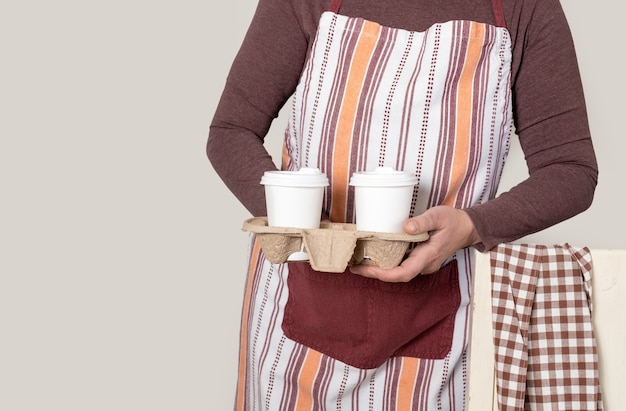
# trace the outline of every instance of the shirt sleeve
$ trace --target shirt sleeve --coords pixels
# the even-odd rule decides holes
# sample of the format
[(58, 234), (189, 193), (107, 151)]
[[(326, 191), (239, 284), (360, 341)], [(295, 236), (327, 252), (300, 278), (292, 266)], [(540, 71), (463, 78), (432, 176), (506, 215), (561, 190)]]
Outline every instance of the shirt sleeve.
[(530, 177), (497, 198), (467, 210), (482, 240), (477, 249), (487, 250), (500, 243), (512, 241), (554, 225), (587, 209), (591, 204), (597, 182), (598, 168), (590, 134), (584, 97), (573, 40), (565, 16), (558, 0), (542, 0), (535, 2), (517, 2), (523, 9), (512, 12), (513, 18), (520, 22), (512, 33), (514, 39), (513, 96), (515, 126), (528, 167)]
[(280, 110), (295, 89), (306, 56), (308, 40), (290, 0), (260, 0), (240, 49), (231, 67), (222, 95), (211, 124), (207, 144), (207, 155), (218, 175), (244, 206), (255, 216), (266, 215), (264, 190), (259, 183), (264, 171), (277, 169), (263, 143), (272, 121), (277, 117)]

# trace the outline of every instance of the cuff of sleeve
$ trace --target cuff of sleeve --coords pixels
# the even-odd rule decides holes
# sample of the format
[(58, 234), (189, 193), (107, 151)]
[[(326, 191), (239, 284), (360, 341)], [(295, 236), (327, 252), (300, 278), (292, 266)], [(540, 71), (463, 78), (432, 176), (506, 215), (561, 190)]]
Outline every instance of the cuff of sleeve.
[(469, 216), (481, 241), (472, 246), (480, 252), (484, 252), (488, 251), (497, 245), (498, 241), (489, 235), (487, 225), (482, 217), (480, 212), (477, 211), (475, 207), (471, 208), (463, 209)]

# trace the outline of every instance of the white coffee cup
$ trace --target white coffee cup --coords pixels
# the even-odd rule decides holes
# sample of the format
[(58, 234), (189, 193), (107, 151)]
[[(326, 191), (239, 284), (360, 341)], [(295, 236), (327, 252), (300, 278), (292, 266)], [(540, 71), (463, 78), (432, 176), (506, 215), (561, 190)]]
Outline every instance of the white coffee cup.
[(350, 185), (355, 187), (355, 203), (356, 225), (357, 230), (390, 233), (403, 233), (403, 222), (410, 216), (410, 209), (414, 187), (418, 180), (414, 175), (401, 171), (397, 171), (390, 167), (379, 167), (374, 170), (354, 173), (350, 180)]
[(268, 225), (274, 227), (284, 227), (310, 229), (319, 228), (320, 225), (324, 188), (329, 185), (327, 176), (316, 168), (302, 168), (298, 171), (269, 171), (264, 173), (261, 182), (265, 187)]

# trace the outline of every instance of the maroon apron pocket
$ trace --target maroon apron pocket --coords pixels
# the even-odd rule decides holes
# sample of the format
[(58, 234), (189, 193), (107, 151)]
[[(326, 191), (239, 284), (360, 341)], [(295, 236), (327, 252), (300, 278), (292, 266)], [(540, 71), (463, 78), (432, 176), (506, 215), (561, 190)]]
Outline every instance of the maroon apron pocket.
[(285, 310), (282, 327), (287, 337), (355, 367), (366, 369), (377, 367), (393, 356), (405, 356), (432, 359), (443, 359), (450, 351), (454, 329), (454, 321), (460, 302), (460, 295), (457, 262), (454, 260), (434, 274), (418, 276), (408, 283), (388, 283), (350, 273), (327, 273), (314, 271), (307, 262), (289, 263), (289, 275), (288, 279), (289, 295)]

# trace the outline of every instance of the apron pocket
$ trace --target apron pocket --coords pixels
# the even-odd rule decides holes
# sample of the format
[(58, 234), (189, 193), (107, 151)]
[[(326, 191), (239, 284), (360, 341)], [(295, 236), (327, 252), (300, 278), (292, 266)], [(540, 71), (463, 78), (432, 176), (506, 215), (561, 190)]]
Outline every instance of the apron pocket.
[(287, 337), (293, 340), (355, 367), (366, 369), (377, 367), (393, 356), (405, 356), (430, 359), (440, 359), (445, 357), (451, 349), (456, 313), (460, 303), (460, 295), (457, 263), (454, 259), (435, 274), (418, 276), (408, 283), (388, 283), (350, 273), (327, 273), (314, 271), (307, 262), (290, 263), (288, 280), (289, 296), (286, 305), (282, 327)]

